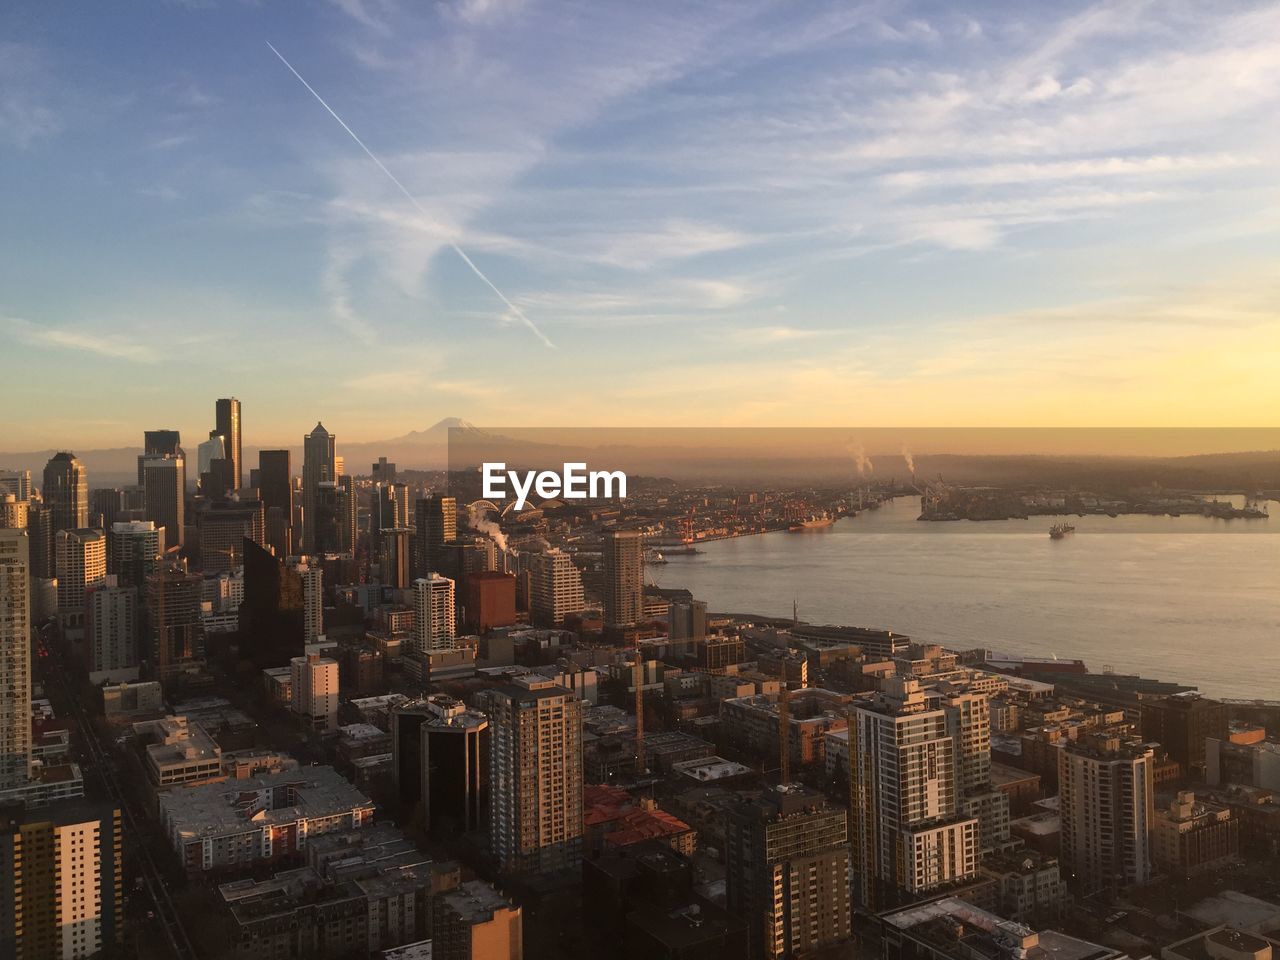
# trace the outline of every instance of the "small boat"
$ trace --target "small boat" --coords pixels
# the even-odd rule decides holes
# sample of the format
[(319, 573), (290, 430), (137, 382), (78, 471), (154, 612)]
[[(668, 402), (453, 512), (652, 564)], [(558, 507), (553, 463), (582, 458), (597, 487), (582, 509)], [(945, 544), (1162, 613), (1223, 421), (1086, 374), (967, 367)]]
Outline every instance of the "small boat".
[(1049, 531), (1049, 535), (1051, 539), (1062, 539), (1067, 535), (1075, 532), (1075, 526), (1065, 523), (1060, 523), (1052, 526)]
[(648, 565), (657, 565), (670, 563), (659, 550), (648, 550), (645, 555), (645, 563)]

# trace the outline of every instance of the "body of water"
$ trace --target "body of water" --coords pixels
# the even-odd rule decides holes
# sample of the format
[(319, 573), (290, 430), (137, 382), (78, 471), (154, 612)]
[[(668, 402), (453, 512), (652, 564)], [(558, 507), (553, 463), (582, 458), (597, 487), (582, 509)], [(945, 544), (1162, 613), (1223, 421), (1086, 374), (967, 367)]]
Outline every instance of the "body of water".
[(1105, 669), (1197, 685), (1206, 695), (1280, 699), (1280, 535), (1280, 503), (1268, 503), (1271, 519), (1222, 521), (1197, 516), (1167, 517), (1128, 516), (1068, 518), (1078, 531), (1058, 541), (1047, 536), (1053, 517), (997, 522), (918, 522), (919, 501), (901, 498), (818, 531), (784, 532), (700, 544), (698, 556), (671, 556), (668, 564), (649, 567), (650, 578), (665, 587), (687, 587), (713, 611), (789, 617), (795, 600), (802, 620), (893, 629), (917, 639), (959, 649), (981, 647), (1009, 653), (1083, 659), (1094, 672)]

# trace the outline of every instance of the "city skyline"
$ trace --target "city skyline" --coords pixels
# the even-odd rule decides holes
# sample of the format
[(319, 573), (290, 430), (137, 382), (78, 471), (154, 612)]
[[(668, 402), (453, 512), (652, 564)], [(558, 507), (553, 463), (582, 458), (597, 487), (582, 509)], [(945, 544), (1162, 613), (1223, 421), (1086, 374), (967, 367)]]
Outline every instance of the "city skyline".
[[(293, 12), (242, 5), (174, 4), (61, 18), (36, 9), (5, 11), (0, 157), (9, 181), (28, 185), (9, 207), (24, 244), (5, 259), (0, 317), (24, 392), (57, 378), (39, 413), (6, 427), (4, 449), (133, 444), (136, 429), (180, 375), (189, 391), (165, 399), (167, 421), (205, 424), (204, 396), (237, 396), (259, 414), (246, 433), (279, 442), (321, 418), (353, 442), (398, 435), (454, 413), (494, 423), (536, 391), (526, 424), (575, 423), (587, 401), (606, 424), (877, 424), (1260, 424), (1276, 406), (1274, 282), (1267, 265), (1275, 240), (1274, 110), (1280, 91), (1266, 66), (1280, 54), (1280, 16), (1268, 5), (1084, 4), (1056, 13), (902, 3), (795, 9), (762, 3), (684, 11), (469, 0), (417, 10), (391, 2), (344, 1)], [(406, 186), (423, 217), (271, 53), (270, 41)], [(556, 346), (547, 349), (449, 248), (455, 241)], [(318, 368), (332, 387), (321, 397), (306, 388)], [(588, 363), (599, 355), (627, 357), (625, 367)]]

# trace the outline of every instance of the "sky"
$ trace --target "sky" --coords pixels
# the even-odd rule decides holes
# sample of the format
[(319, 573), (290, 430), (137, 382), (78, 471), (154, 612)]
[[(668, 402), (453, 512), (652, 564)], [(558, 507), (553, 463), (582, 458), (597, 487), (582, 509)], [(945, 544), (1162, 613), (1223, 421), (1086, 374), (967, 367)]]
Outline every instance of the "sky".
[[(1219, 2), (986, 3), (646, 2), (519, 0), (337, 0), (305, 4), (235, 0), (109, 4), (16, 0), (0, 9), (0, 334), (7, 414), (0, 422), (0, 450), (137, 445), (143, 428), (179, 427), (189, 447), (212, 427), (214, 397), (243, 400), (246, 443), (296, 442), (318, 420), (348, 441), (394, 437), (452, 415), (483, 425), (1274, 426), (1280, 373), (1280, 4)], [(351, 129), (345, 131), (281, 57)]]

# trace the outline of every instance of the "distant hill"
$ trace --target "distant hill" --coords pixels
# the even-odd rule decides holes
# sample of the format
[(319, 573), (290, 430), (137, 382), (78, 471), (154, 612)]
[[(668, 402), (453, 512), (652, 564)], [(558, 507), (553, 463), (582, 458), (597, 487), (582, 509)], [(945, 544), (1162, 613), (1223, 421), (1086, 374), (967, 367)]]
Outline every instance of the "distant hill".
[[(512, 465), (550, 467), (561, 461), (582, 459), (631, 473), (719, 483), (777, 482), (859, 483), (848, 452), (834, 449), (829, 455), (769, 448), (769, 438), (743, 439), (742, 446), (717, 448), (672, 445), (659, 435), (632, 439), (630, 434), (587, 431), (586, 447), (538, 441), (539, 431), (510, 431), (517, 438), (485, 432), (462, 418), (448, 417), (428, 427), (385, 440), (346, 443), (339, 432), (337, 450), (350, 474), (367, 475), (378, 457), (385, 456), (403, 469), (436, 470), (448, 468), (450, 430), (462, 430), (470, 459), (504, 460)], [(1280, 451), (1271, 450), (1168, 457), (917, 454), (914, 459), (918, 480), (940, 476), (951, 482), (1096, 487), (1160, 485), (1190, 489), (1280, 490)], [(73, 450), (86, 466), (92, 487), (134, 483), (139, 447)], [(56, 449), (0, 454), (0, 468), (29, 469), (37, 486), (44, 466)], [(872, 453), (876, 479), (907, 481), (911, 477), (901, 455)], [(245, 480), (258, 459), (259, 446), (245, 446)], [(291, 447), (294, 473), (301, 473), (302, 448), (300, 443)]]

